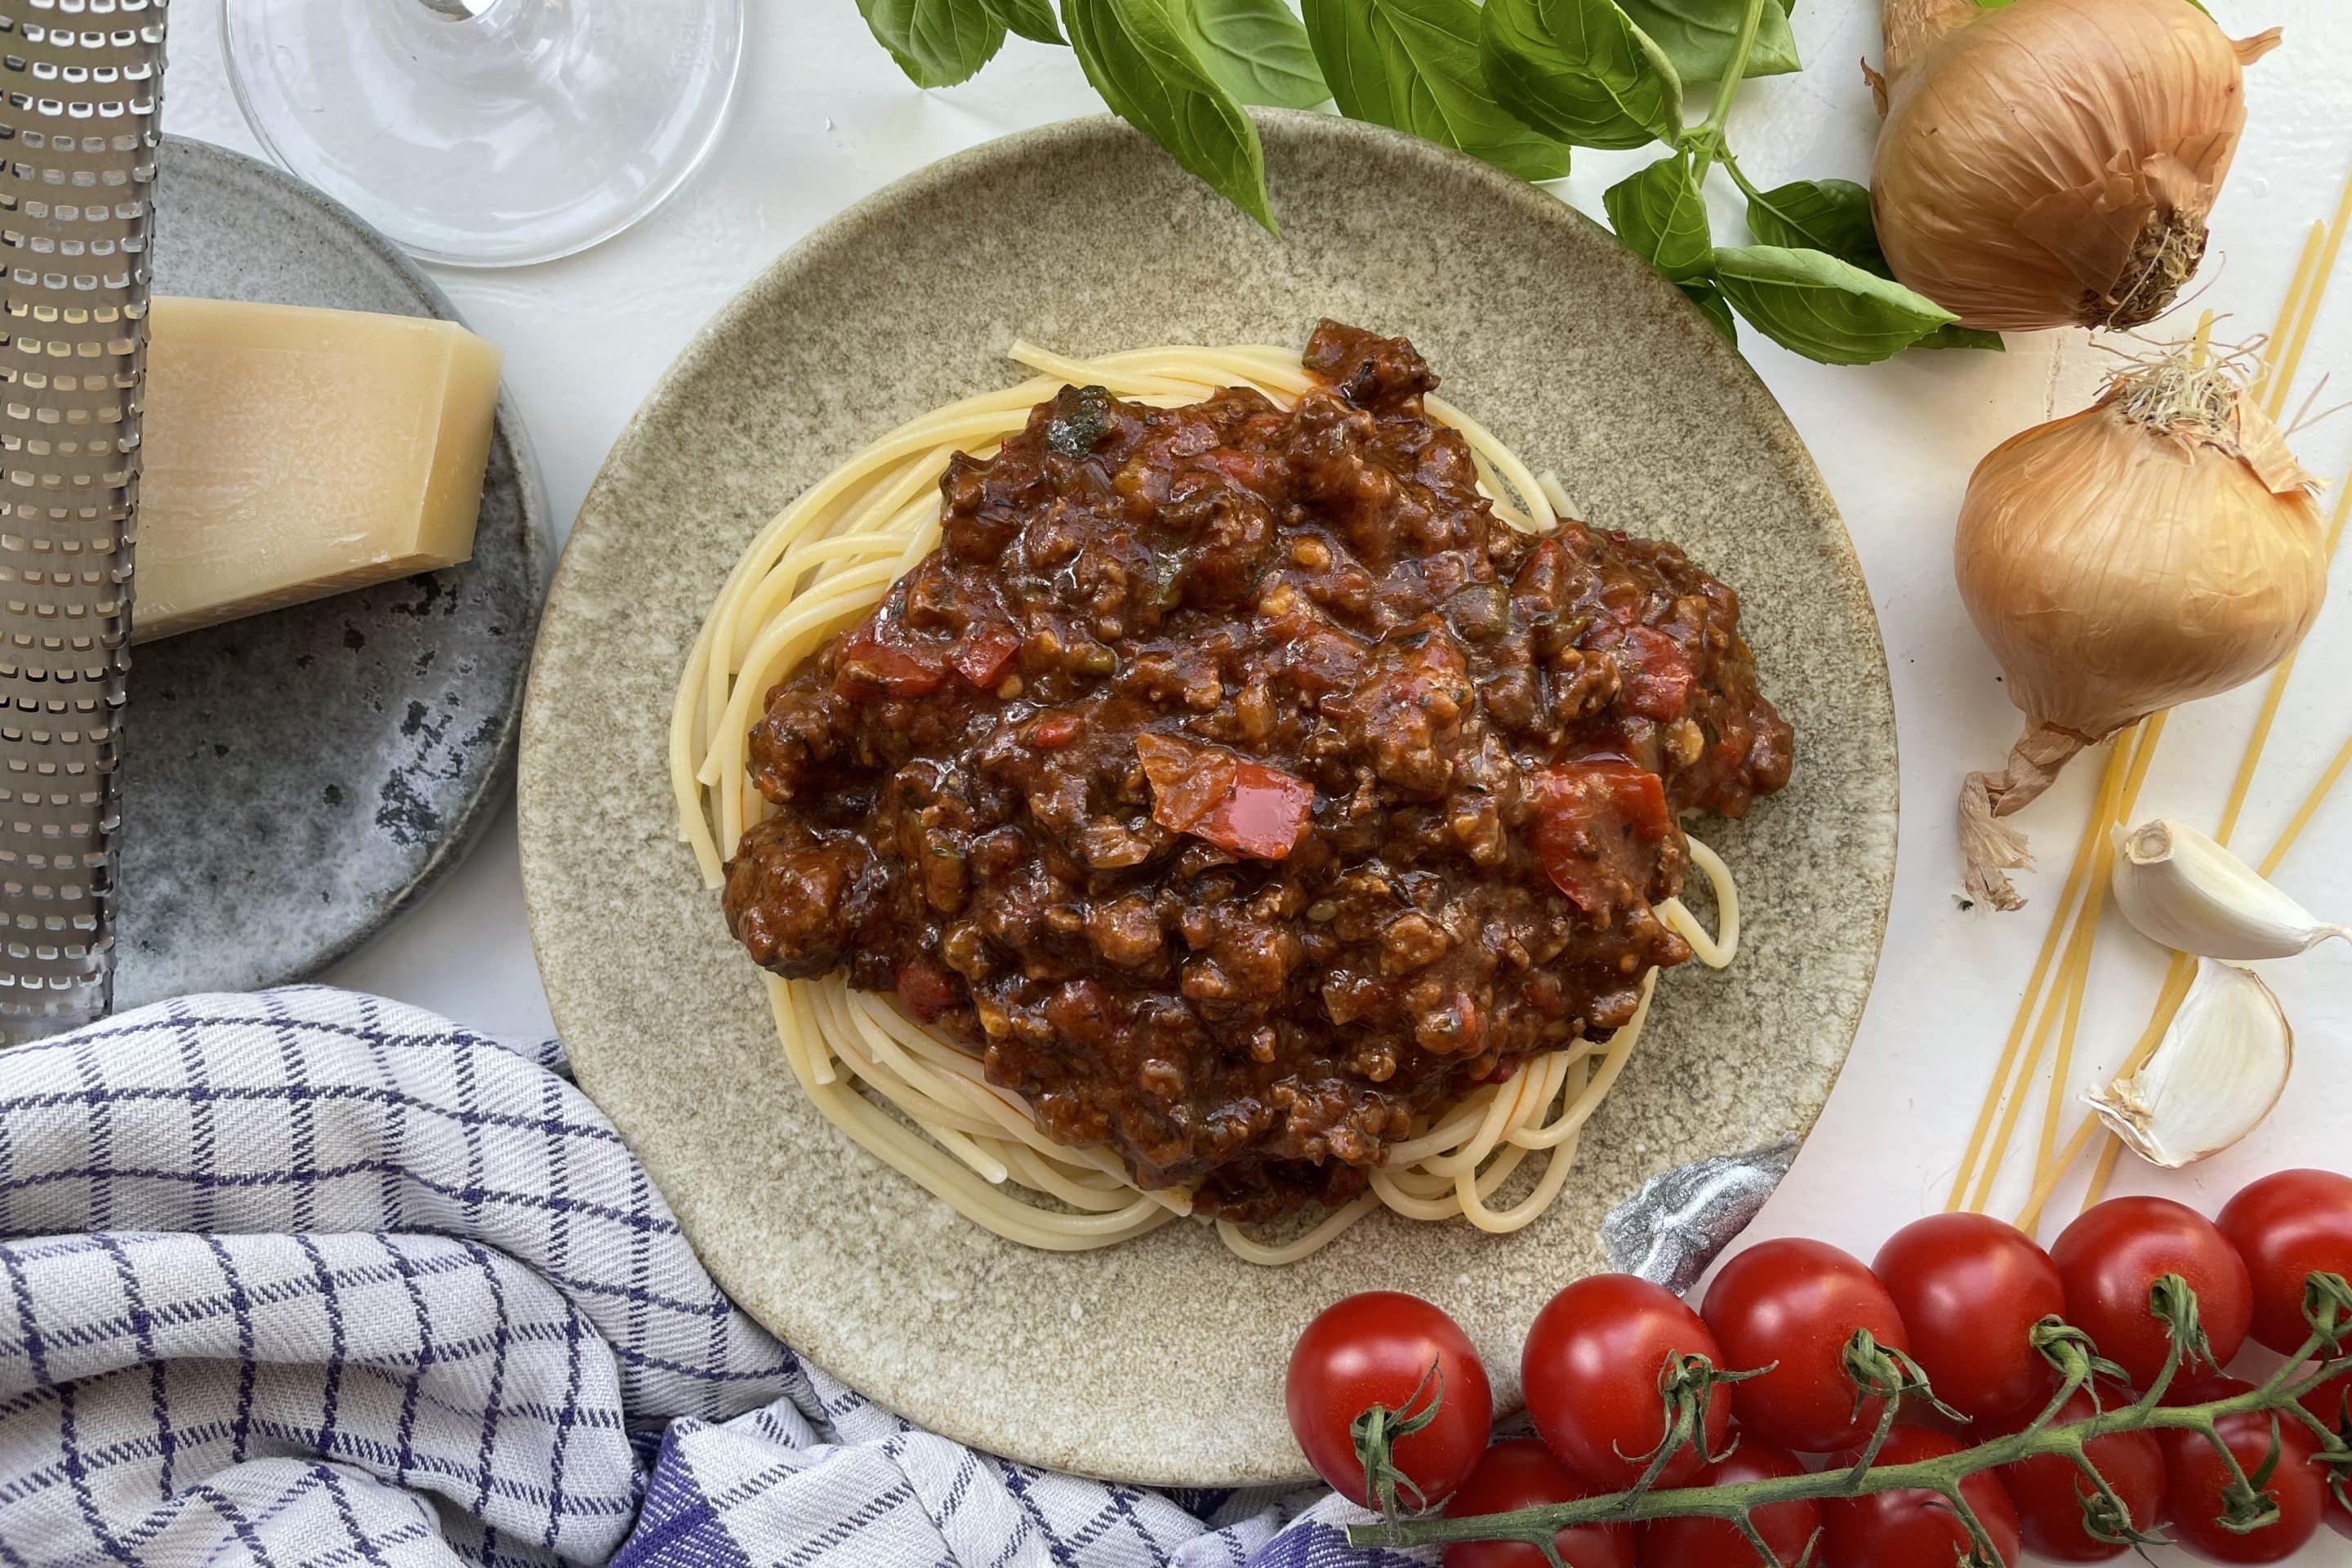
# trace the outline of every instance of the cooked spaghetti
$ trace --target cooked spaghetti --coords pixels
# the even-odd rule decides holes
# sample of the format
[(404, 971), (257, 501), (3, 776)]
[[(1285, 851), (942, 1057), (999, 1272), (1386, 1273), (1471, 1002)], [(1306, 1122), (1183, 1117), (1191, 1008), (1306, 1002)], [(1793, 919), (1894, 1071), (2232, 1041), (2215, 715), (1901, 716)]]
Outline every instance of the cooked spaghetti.
[[(1107, 1246), (1188, 1213), (1211, 1217), (1241, 1257), (1274, 1264), (1306, 1255), (1375, 1208), (1510, 1231), (1540, 1215), (1565, 1184), (1580, 1133), (1634, 1049), (1660, 966), (1733, 958), (1738, 906), (1727, 869), (1674, 820), (1690, 808), (1736, 815), (1786, 779), (1790, 735), (1756, 688), (1733, 595), (1673, 548), (1562, 521), (1566, 499), (1475, 423), (1429, 394), (1436, 382), (1408, 344), (1325, 322), (1302, 359), (1273, 347), (1147, 349), (1080, 363), (1016, 344), (1036, 379), (941, 408), (884, 437), (798, 499), (745, 552), (700, 632), (677, 695), (670, 746), (683, 832), (768, 982), (785, 1058), (817, 1106), (856, 1142), (995, 1233), (1042, 1248)], [(1712, 938), (1675, 895), (1693, 862), (1713, 885), (1720, 934)]]

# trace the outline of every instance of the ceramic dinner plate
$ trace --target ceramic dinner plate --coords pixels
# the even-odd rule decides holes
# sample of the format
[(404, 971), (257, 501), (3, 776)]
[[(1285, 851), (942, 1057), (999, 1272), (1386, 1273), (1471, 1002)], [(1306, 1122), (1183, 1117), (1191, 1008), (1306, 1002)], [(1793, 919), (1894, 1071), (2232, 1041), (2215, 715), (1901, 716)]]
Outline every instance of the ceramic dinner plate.
[[(1847, 538), (1806, 450), (1757, 377), (1668, 284), (1557, 198), (1426, 143), (1327, 116), (1275, 113), (1261, 120), (1280, 239), (1255, 227), (1112, 120), (1080, 121), (1009, 138), (923, 170), (839, 216), (783, 257), (715, 319), (660, 383), (617, 445), (579, 517), (547, 608), (526, 706), (520, 786), (523, 876), (542, 975), (581, 1081), (639, 1153), (713, 1274), (740, 1303), (814, 1363), (932, 1430), (1024, 1461), (1140, 1482), (1238, 1485), (1303, 1476), (1281, 1407), (1282, 1365), (1298, 1328), (1341, 1294), (1386, 1286), (1426, 1295), (1459, 1317), (1482, 1348), (1507, 1408), (1524, 1328), (1559, 1285), (1608, 1264), (1601, 1223), (1648, 1179), (1704, 1160), (1788, 1146), (1809, 1131), (1850, 1044), (1876, 960), (1894, 866), (1896, 776), (1891, 701), (1875, 622)], [(1412, 338), (1460, 405), (1563, 481), (1592, 521), (1675, 540), (1740, 591), (1765, 688), (1797, 728), (1794, 781), (1742, 823), (1703, 826), (1741, 880), (1745, 950), (1727, 973), (1687, 965), (1663, 976), (1648, 1034), (1585, 1136), (1578, 1170), (1549, 1213), (1509, 1237), (1376, 1215), (1304, 1263), (1266, 1270), (1231, 1257), (1209, 1226), (1176, 1223), (1108, 1252), (1049, 1255), (995, 1239), (861, 1152), (803, 1100), (776, 1045), (762, 987), (677, 836), (664, 750), (671, 695), (702, 615), (756, 528), (861, 444), (921, 410), (1019, 377), (1002, 354), (1015, 334), (1080, 354), (1161, 342), (1303, 342), (1322, 315)]]
[[(196, 991), (252, 989), (310, 977), (366, 940), (453, 867), (496, 812), (513, 754), (523, 677), (551, 548), (536, 464), (515, 407), (501, 402), (471, 562), (455, 567), (139, 646), (133, 653), (128, 715), (117, 1007)], [(156, 292), (457, 319), (448, 300), (409, 259), (350, 212), (277, 169), (206, 142), (169, 139), (160, 160), (154, 289)]]

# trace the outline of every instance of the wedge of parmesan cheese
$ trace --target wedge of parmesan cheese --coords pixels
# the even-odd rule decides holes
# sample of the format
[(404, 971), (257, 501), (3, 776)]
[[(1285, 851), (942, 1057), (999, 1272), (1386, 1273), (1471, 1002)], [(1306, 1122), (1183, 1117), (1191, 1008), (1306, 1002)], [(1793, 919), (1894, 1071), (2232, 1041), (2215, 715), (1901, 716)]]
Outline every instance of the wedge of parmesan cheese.
[(470, 558), (495, 416), (502, 353), (454, 322), (299, 307), (159, 297), (152, 304), (132, 623), (139, 642), (449, 565)]

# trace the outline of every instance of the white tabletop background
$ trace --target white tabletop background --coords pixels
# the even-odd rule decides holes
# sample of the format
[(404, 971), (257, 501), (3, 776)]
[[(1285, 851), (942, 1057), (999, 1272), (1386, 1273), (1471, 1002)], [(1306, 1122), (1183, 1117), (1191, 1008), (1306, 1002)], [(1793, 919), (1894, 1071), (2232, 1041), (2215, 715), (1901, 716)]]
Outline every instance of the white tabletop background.
[[(2077, 332), (2012, 338), (2007, 355), (1916, 353), (1863, 370), (1814, 366), (1742, 331), (1745, 349), (1809, 443), (1853, 536), (1883, 626), (1901, 742), (1902, 835), (1896, 889), (1875, 990), (1842, 1080), (1789, 1178), (1749, 1235), (1813, 1234), (1868, 1257), (1886, 1233), (1942, 1204), (2087, 808), (2096, 764), (2080, 765), (2022, 818), (2049, 863), (2020, 882), (2034, 904), (2010, 916), (1959, 906), (1952, 804), (1962, 773), (1999, 763), (2019, 722), (1951, 584), (1949, 538), (1966, 477), (1986, 449), (2029, 424), (2083, 405), (2108, 357)], [(609, 447), (656, 377), (707, 318), (777, 255), (847, 205), (941, 156), (1008, 132), (1100, 109), (1069, 52), (1016, 40), (973, 82), (928, 94), (908, 85), (866, 33), (852, 0), (747, 0), (753, 16), (735, 112), (708, 165), (670, 204), (635, 231), (571, 260), (511, 271), (436, 270), (469, 324), (505, 348), (508, 379), (535, 441), (559, 530), (566, 529)], [(2311, 221), (2331, 211), (2352, 155), (2352, 8), (2336, 0), (2213, 0), (2233, 35), (2283, 25), (2285, 46), (2248, 72), (2249, 130), (2215, 221), (2199, 301), (2224, 312), (2217, 336), (2234, 341), (2268, 330)], [(511, 805), (478, 850), (420, 907), (323, 979), (423, 1005), (480, 1029), (529, 1037), (553, 1029), (526, 932)], [(2297, 961), (2263, 966), (2288, 1009), (2302, 1049), (2290, 1094), (2266, 1125), (2232, 1152), (2177, 1174), (2125, 1163), (2117, 1189), (2163, 1191), (2210, 1212), (2252, 1176), (2297, 1163), (2352, 1170), (2352, 948), (2334, 943)], [(1743, 163), (1760, 184), (1805, 175), (1866, 179), (1876, 121), (1856, 61), (1880, 53), (1870, 0), (1800, 0), (1793, 18), (1807, 71), (1748, 84), (1731, 123)], [(2345, 563), (2290, 694), (2242, 830), (2242, 843), (2264, 846), (2352, 724), (2352, 563)], [(2176, 713), (2143, 798), (2143, 811), (2212, 825), (2256, 706), (2252, 689)], [(174, 7), (168, 129), (258, 153), (226, 86), (214, 5), (188, 0)], [(2146, 1019), (2162, 955), (2109, 920), (2084, 1019), (2083, 1082), (2126, 1050)], [(2352, 919), (2352, 787), (2322, 815), (2280, 879), (2325, 918)], [(2294, 395), (2352, 360), (2352, 258), (2346, 258)], [(2338, 479), (2352, 467), (2352, 412), (2309, 427), (2294, 442), (2307, 467)], [(1637, 154), (1583, 154), (1563, 195), (1589, 213)], [(2296, 1563), (2341, 1563), (2352, 1549), (2326, 1533)], [(1737, 208), (1717, 190), (1719, 232), (1738, 234)], [(2315, 405), (2352, 399), (2352, 375), (2341, 375)], [(1725, 1071), (1739, 1071), (1739, 1041), (1725, 1041)], [(2193, 310), (2158, 331), (2188, 331)]]

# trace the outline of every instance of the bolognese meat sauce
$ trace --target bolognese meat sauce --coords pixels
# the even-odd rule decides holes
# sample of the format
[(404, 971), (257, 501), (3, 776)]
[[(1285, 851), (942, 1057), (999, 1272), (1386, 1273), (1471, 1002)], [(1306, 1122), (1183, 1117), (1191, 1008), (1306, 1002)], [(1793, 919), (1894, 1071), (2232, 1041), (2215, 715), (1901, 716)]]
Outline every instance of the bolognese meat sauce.
[(1436, 379), (1408, 342), (1325, 321), (1305, 357), (1320, 384), (1287, 413), (1245, 388), (1166, 410), (1066, 386), (990, 459), (957, 456), (943, 477), (942, 541), (864, 622), (832, 641), (772, 691), (750, 744), (754, 784), (780, 809), (742, 837), (724, 888), (730, 926), (759, 963), (787, 977), (845, 971), (982, 1058), (990, 1081), (1022, 1094), (1053, 1138), (1113, 1150), (1145, 1186), (1196, 1185), (1198, 1211), (1252, 1220), (1349, 1196), (1416, 1119), (1541, 1051), (1628, 1022), (1648, 971), (1690, 956), (1653, 908), (1676, 892), (1686, 868), (1678, 810), (1738, 814), (1789, 776), (1791, 731), (1759, 691), (1734, 594), (1669, 545), (1570, 523), (1533, 537), (1495, 519), (1464, 438), (1423, 412)]

